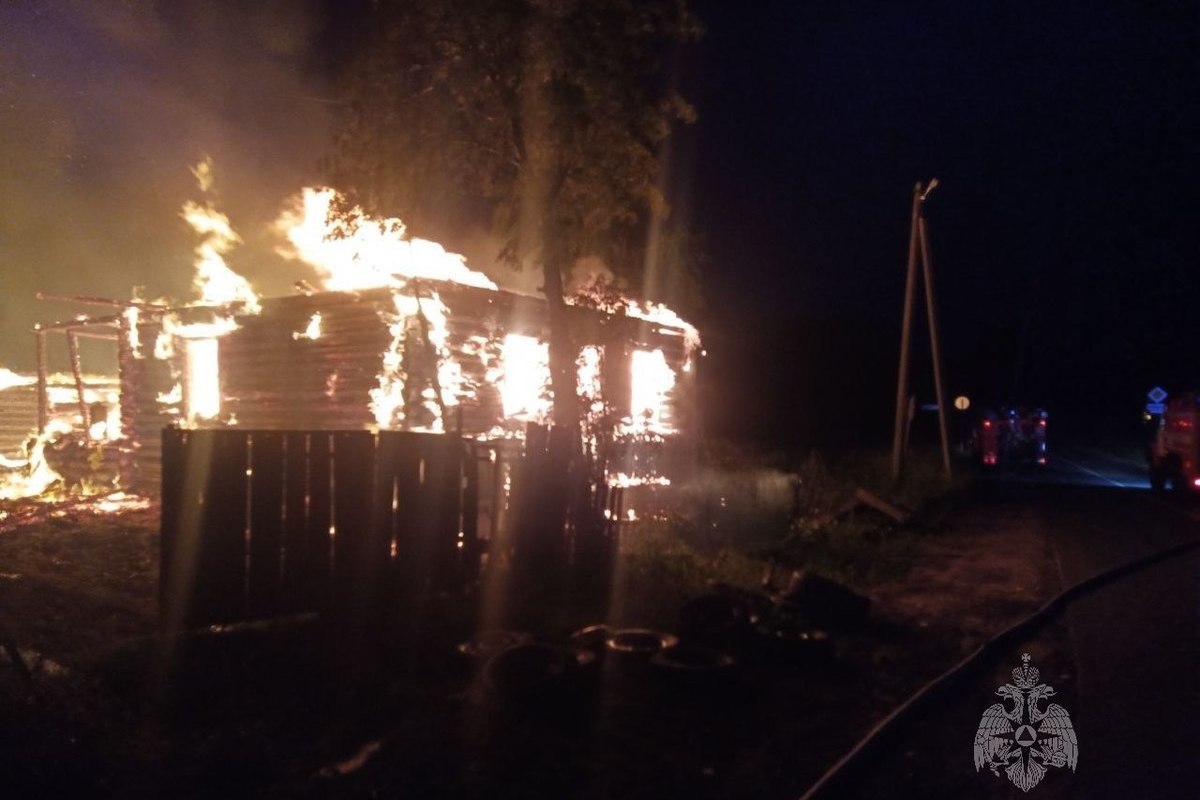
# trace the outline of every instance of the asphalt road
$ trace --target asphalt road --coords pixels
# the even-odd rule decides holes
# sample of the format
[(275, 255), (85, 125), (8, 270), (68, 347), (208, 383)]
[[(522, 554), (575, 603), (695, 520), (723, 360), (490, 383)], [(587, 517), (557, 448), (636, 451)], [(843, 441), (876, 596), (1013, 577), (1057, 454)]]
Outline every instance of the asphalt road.
[[(895, 727), (886, 742), (852, 769), (854, 780), (828, 796), (863, 797), (940, 797), (1123, 798), (1200, 799), (1200, 551), (1193, 550), (1121, 578), (1071, 602), (1064, 612), (1021, 643)], [(980, 502), (1000, 508), (1022, 506), (1049, 537), (1064, 588), (1148, 554), (1200, 536), (1200, 500), (1151, 493), (1141, 464), (1083, 450), (1058, 452), (1047, 468), (1001, 470), (989, 479)], [(1069, 711), (1078, 737), (1078, 769), (1056, 768), (1026, 794), (986, 769), (976, 772), (973, 761), (974, 735), (984, 709), (998, 700), (994, 692), (1020, 663), (1021, 653), (1030, 652), (1044, 682), (1056, 689), (1055, 700)]]

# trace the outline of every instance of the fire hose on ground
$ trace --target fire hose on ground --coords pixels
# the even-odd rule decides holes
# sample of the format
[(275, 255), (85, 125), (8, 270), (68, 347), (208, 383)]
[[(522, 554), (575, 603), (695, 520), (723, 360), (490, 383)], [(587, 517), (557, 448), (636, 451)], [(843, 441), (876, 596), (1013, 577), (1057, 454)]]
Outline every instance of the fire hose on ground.
[(987, 661), (1000, 655), (1064, 609), (1068, 603), (1105, 585), (1163, 561), (1200, 549), (1200, 537), (1185, 541), (1136, 559), (1083, 580), (1064, 590), (1033, 613), (983, 643), (976, 650), (946, 672), (926, 684), (876, 725), (801, 796), (800, 800), (817, 800), (834, 797), (841, 783), (849, 778), (852, 770), (873, 750), (879, 746), (895, 728), (937, 695), (947, 691), (971, 671), (980, 669)]

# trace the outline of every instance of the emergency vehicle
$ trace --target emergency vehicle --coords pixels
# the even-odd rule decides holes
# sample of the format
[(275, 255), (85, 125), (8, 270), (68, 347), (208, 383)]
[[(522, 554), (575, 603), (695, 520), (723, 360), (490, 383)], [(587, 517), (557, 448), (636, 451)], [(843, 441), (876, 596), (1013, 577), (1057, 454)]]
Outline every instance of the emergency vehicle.
[(1041, 409), (1027, 409), (1005, 408), (998, 411), (989, 411), (984, 415), (976, 432), (977, 451), (982, 464), (986, 466), (1023, 462), (1043, 465), (1047, 464), (1047, 451), (1046, 436), (1048, 413)]
[(1200, 400), (1196, 393), (1181, 393), (1168, 401), (1164, 409), (1155, 438), (1149, 450), (1151, 488), (1161, 490), (1169, 483), (1174, 490), (1181, 491), (1189, 488), (1200, 489), (1200, 439), (1197, 432), (1198, 413), (1197, 404)]

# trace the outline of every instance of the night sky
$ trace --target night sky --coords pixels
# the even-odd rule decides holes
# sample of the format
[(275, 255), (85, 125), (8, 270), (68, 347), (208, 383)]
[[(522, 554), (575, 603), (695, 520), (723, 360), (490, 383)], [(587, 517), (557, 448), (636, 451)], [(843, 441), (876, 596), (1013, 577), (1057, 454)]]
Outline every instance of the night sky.
[[(698, 109), (701, 120), (674, 140), (669, 152), (672, 207), (704, 236), (710, 256), (703, 275), (707, 306), (699, 318), (709, 355), (704, 367), (709, 431), (803, 445), (885, 441), (891, 421), (912, 185), (936, 176), (941, 184), (927, 204), (950, 391), (982, 402), (1042, 403), (1061, 427), (1082, 433), (1133, 424), (1147, 388), (1200, 386), (1200, 288), (1196, 260), (1198, 15), (1196, 3), (804, 3), (761, 0), (753, 3), (694, 2), (709, 31), (704, 41), (679, 54), (676, 80)], [(32, 322), (75, 310), (31, 301), (34, 290), (124, 296), (136, 283), (152, 294), (186, 294), (194, 240), (177, 216), (180, 205), (197, 194), (188, 168), (207, 153), (215, 160), (219, 204), (247, 242), (229, 261), (265, 293), (287, 291), (298, 271), (275, 257), (265, 229), (288, 195), (316, 178), (333, 118), (329, 80), (361, 29), (360, 3), (88, 2), (7, 0), (0, 13), (0, 366), (32, 367)], [(917, 358), (913, 383), (923, 402), (933, 400), (927, 359)], [(464, 232), (461, 248), (474, 257), (477, 232)]]

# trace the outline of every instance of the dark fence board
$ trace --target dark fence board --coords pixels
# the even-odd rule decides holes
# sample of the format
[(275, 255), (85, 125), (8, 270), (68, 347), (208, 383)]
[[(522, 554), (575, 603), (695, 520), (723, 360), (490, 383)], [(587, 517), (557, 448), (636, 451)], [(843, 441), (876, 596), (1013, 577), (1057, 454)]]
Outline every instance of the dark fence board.
[(369, 603), (377, 585), (375, 571), (381, 568), (387, 557), (386, 549), (379, 545), (386, 538), (377, 531), (373, 508), (375, 439), (369, 431), (338, 432), (333, 435), (333, 507), (334, 533), (332, 537), (334, 590), (340, 608), (361, 610)]
[(302, 582), (313, 593), (305, 600), (317, 608), (327, 608), (332, 598), (330, 580), (332, 572), (332, 544), (330, 532), (332, 525), (332, 486), (331, 451), (332, 435), (327, 432), (315, 432), (308, 435), (308, 449), (307, 512), (303, 539), (304, 557)]
[(187, 431), (168, 428), (162, 431), (162, 456), (160, 564), (160, 608), (164, 609), (166, 621), (177, 625), (177, 620), (171, 619), (172, 611), (180, 607), (184, 600), (183, 595), (191, 591), (186, 582), (191, 570), (174, 563), (182, 545), (184, 497), (186, 443)]
[(462, 469), (458, 441), (449, 437), (428, 438), (421, 442), (424, 462), (422, 496), (426, 503), (426, 514), (432, 527), (428, 533), (433, 572), (430, 577), (436, 588), (447, 589), (458, 581), (460, 504), (462, 485), (461, 475)]
[[(191, 624), (240, 621), (246, 618), (246, 579), (247, 489), (247, 443), (245, 435), (235, 431), (195, 430), (188, 437), (188, 469), (207, 476), (206, 486), (202, 489), (201, 526), (196, 549), (196, 575), (193, 594), (196, 610), (205, 612), (188, 618)], [(211, 442), (208, 458), (196, 458), (196, 453), (206, 449), (205, 442)]]
[(281, 551), (283, 546), (285, 514), (283, 506), (286, 477), (284, 461), (284, 434), (279, 432), (256, 432), (250, 435), (250, 528), (248, 582), (248, 617), (259, 618), (275, 615), (282, 610), (282, 597), (281, 590), (282, 574)]
[(391, 525), (397, 546), (393, 574), (402, 587), (415, 591), (423, 591), (431, 569), (428, 541), (429, 521), (426, 516), (425, 502), (421, 492), (421, 454), (418, 448), (409, 446), (408, 435), (397, 433), (381, 437), (381, 441), (392, 440), (388, 451), (389, 461), (380, 465), (381, 469), (386, 468), (391, 475), (395, 491), (395, 508), (391, 515)]
[[(395, 592), (423, 594), (434, 588), (451, 588), (475, 577), (479, 552), (477, 542), (478, 478), (463, 479), (463, 442), (458, 436), (364, 431), (167, 430), (162, 437), (164, 455), (161, 600), (164, 618), (172, 626), (223, 623), (301, 612), (334, 610), (346, 616), (376, 611)], [(382, 583), (389, 574), (396, 583)]]
[(284, 436), (284, 518), (282, 528), (282, 550), (281, 605), (286, 612), (314, 610), (313, 598), (319, 593), (319, 587), (306, 584), (305, 579), (308, 574), (307, 564), (311, 557), (307, 543), (308, 507), (308, 435), (302, 432), (286, 432)]
[(460, 578), (465, 581), (473, 581), (478, 577), (481, 555), (481, 544), (479, 536), (479, 515), (480, 459), (472, 452), (464, 452), (462, 456), (464, 463), (462, 502), (459, 545), (460, 549)]

